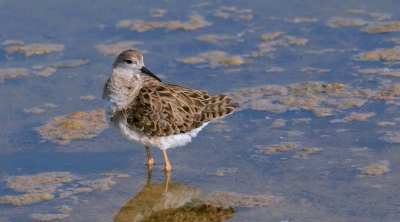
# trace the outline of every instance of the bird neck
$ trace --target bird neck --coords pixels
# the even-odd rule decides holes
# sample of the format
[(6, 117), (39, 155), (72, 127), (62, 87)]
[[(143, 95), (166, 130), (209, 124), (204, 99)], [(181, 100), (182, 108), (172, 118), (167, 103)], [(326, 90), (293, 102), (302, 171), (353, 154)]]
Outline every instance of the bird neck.
[(108, 96), (109, 100), (114, 107), (115, 111), (124, 109), (129, 106), (139, 93), (140, 89), (142, 85), (142, 80), (139, 72), (135, 73), (130, 70), (114, 68), (107, 86), (108, 90)]

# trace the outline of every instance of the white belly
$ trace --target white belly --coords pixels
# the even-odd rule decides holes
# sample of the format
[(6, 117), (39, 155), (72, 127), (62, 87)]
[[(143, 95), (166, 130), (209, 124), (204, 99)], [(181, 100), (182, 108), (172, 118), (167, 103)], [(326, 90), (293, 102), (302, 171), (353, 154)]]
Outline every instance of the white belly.
[(150, 136), (139, 130), (133, 127), (129, 127), (126, 121), (126, 117), (122, 116), (113, 116), (113, 122), (109, 122), (110, 120), (110, 115), (107, 111), (106, 116), (108, 123), (115, 128), (117, 132), (130, 141), (137, 142), (146, 146), (159, 148), (163, 150), (176, 147), (183, 146), (190, 142), (192, 137), (196, 137), (197, 135), (209, 122), (204, 123), (201, 127), (197, 128), (185, 133), (171, 135), (169, 136)]

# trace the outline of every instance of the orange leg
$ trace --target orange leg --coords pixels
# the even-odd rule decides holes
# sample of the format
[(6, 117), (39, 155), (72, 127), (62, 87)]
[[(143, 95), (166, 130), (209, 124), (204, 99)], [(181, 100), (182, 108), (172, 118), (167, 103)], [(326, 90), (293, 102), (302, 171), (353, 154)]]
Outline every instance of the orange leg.
[(146, 151), (148, 159), (147, 164), (150, 168), (152, 166), (154, 165), (154, 161), (151, 154), (150, 149), (147, 145), (146, 147)]
[(172, 169), (171, 164), (170, 166), (169, 160), (167, 155), (166, 150), (162, 150), (165, 164), (165, 166), (164, 170), (167, 171), (171, 171)]

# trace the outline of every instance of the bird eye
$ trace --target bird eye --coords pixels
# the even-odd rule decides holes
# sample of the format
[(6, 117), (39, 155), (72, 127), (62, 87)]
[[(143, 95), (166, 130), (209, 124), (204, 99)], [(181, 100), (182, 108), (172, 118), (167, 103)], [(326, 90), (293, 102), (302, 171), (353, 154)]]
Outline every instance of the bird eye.
[(132, 62), (132, 60), (124, 60), (129, 64), (133, 63)]

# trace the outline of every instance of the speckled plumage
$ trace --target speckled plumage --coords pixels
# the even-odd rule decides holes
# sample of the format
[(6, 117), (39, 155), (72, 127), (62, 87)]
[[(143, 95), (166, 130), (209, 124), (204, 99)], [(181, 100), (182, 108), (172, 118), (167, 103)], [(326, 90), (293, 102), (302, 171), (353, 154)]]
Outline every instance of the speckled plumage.
[[(229, 98), (227, 94), (221, 94), (213, 96), (208, 95), (207, 91), (201, 90), (197, 90), (173, 84), (162, 84), (157, 77), (144, 67), (143, 58), (141, 54), (135, 50), (126, 50), (119, 55), (113, 65), (113, 72), (104, 87), (103, 94), (103, 98), (105, 101), (106, 117), (110, 125), (114, 126), (117, 131), (128, 140), (138, 142), (146, 146), (152, 146), (165, 150), (173, 147), (182, 146), (191, 141), (191, 138), (196, 136), (199, 131), (212, 119), (225, 116), (233, 113), (238, 104), (232, 102), (232, 98)], [(151, 76), (149, 77), (141, 75), (141, 71)]]

